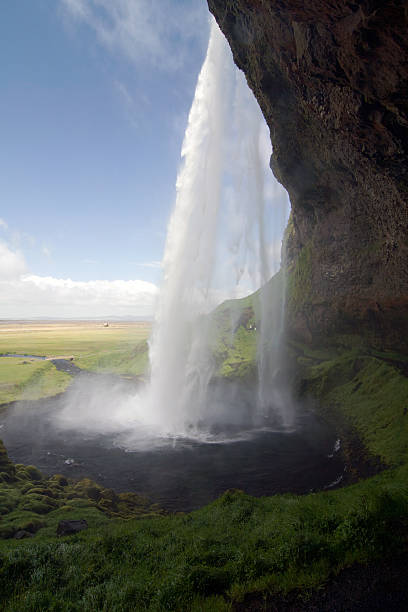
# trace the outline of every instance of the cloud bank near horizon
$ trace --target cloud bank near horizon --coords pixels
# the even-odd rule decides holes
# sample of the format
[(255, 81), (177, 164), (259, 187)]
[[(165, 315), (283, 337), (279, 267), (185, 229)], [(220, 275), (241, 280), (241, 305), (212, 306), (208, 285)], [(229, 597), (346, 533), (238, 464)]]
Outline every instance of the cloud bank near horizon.
[(154, 314), (159, 288), (152, 283), (139, 280), (101, 280), (79, 281), (29, 274), (23, 254), (19, 251), (14, 249), (4, 241), (0, 241), (0, 319), (56, 318), (85, 318), (126, 317), (151, 318)]

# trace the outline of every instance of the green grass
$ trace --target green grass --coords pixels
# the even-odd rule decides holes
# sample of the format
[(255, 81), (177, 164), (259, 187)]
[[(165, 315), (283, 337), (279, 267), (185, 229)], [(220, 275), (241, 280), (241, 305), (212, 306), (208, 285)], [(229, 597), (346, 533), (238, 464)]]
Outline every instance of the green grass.
[[(79, 367), (98, 372), (107, 372), (129, 377), (141, 376), (146, 372), (148, 365), (148, 349), (146, 340), (150, 333), (150, 324), (130, 323), (113, 324), (106, 329), (100, 322), (76, 323), (39, 323), (13, 324), (0, 326), (0, 354), (16, 354), (52, 357), (59, 356), (74, 357), (74, 363)], [(64, 391), (73, 379), (68, 374), (58, 371), (51, 362), (37, 361), (25, 358), (0, 357), (0, 405), (21, 399), (30, 400), (51, 396)]]
[(78, 358), (75, 362), (78, 367), (98, 372), (113, 373), (123, 376), (135, 377), (133, 376), (143, 377), (147, 372), (149, 363), (148, 354), (148, 346), (146, 340), (140, 340), (132, 347), (112, 349), (114, 350), (105, 349), (91, 355)]
[(283, 275), (280, 271), (263, 287), (264, 295), (262, 299), (260, 290), (244, 298), (233, 300), (229, 300), (220, 305), (211, 315), (212, 323), (212, 349), (217, 366), (216, 375), (222, 377), (251, 381), (256, 379), (257, 373), (257, 346), (259, 341), (260, 323), (261, 318), (267, 320), (268, 316), (267, 312), (262, 313), (263, 303), (268, 303), (270, 309), (277, 313), (281, 307)]
[(243, 311), (245, 320), (241, 323), (237, 322), (238, 327), (233, 334), (228, 314), (224, 311), (223, 316), (216, 320), (216, 330), (214, 335), (216, 339), (213, 346), (213, 351), (217, 365), (217, 376), (233, 379), (250, 379), (256, 377), (256, 366), (257, 342), (256, 331), (247, 327), (255, 324), (255, 319), (253, 311), (251, 307), (246, 307)]
[(73, 379), (66, 373), (57, 371), (54, 365), (48, 361), (36, 361), (27, 359), (7, 357), (0, 357), (0, 405), (10, 402), (20, 400), (33, 400), (54, 395), (64, 391)]
[(3, 330), (0, 326), (0, 354), (11, 353), (45, 356), (72, 355), (77, 359), (81, 357), (90, 357), (101, 352), (128, 349), (147, 338), (150, 332), (150, 325), (137, 323), (111, 324), (108, 328), (104, 328), (101, 322), (80, 322), (76, 323), (54, 323), (16, 324)]
[(86, 518), (91, 526), (98, 527), (107, 522), (107, 517), (120, 518), (129, 518), (162, 514), (156, 506), (150, 504), (147, 499), (134, 493), (123, 493), (117, 494), (112, 490), (99, 485), (87, 478), (75, 481), (62, 475), (56, 475), (47, 479), (36, 467), (11, 463), (0, 439), (0, 538), (10, 539), (18, 530), (25, 529), (33, 533), (41, 530), (39, 536), (43, 539), (55, 535), (58, 521), (64, 518)]
[(396, 363), (400, 363), (401, 356), (391, 353), (382, 353), (380, 358), (377, 353), (361, 353), (357, 351), (350, 351), (331, 355), (330, 359), (322, 359), (324, 352), (314, 352), (305, 347), (307, 351), (297, 358), (301, 368), (302, 387), (314, 398), (318, 398), (321, 412), (328, 418), (341, 416), (353, 430), (357, 432), (366, 449), (371, 455), (380, 457), (383, 463), (392, 466), (399, 465), (408, 461), (408, 378), (402, 374)]
[(17, 542), (7, 541), (1, 545), (0, 591), (3, 596), (3, 610), (20, 611), (41, 609), (70, 610), (183, 610), (228, 610), (231, 602), (252, 591), (284, 592), (294, 588), (309, 589), (348, 564), (395, 552), (402, 546), (400, 529), (408, 513), (408, 474), (406, 466), (345, 489), (301, 497), (289, 495), (255, 499), (240, 492), (227, 492), (217, 501), (189, 515), (94, 524), (88, 531), (57, 541), (44, 532), (43, 540), (39, 539), (40, 530), (34, 539)]

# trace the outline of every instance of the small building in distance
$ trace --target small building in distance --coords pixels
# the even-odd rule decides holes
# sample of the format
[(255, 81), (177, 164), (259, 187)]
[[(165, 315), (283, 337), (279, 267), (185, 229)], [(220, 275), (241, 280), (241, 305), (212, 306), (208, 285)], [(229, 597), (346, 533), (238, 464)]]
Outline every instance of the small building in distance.
[(108, 323), (107, 321), (103, 323), (103, 327), (109, 327), (109, 321)]

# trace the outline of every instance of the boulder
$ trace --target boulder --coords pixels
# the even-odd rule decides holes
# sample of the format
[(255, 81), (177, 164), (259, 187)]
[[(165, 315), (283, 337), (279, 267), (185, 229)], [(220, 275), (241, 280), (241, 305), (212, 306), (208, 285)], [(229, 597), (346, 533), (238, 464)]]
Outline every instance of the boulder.
[(14, 539), (22, 539), (26, 538), (33, 537), (33, 533), (30, 532), (26, 530), (18, 530), (14, 535)]

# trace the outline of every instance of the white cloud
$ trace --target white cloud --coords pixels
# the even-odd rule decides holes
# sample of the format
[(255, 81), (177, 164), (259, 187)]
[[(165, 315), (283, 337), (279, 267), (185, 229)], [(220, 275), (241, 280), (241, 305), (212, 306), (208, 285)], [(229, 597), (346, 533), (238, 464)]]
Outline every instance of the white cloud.
[(191, 39), (207, 35), (202, 29), (203, 17), (209, 12), (204, 2), (176, 2), (168, 0), (59, 0), (67, 17), (86, 24), (94, 31), (100, 43), (114, 53), (118, 52), (134, 63), (149, 63), (162, 70), (174, 70), (182, 66), (188, 55), (188, 44)]
[(153, 315), (158, 289), (153, 283), (137, 280), (114, 280), (74, 281), (70, 279), (62, 279), (25, 274), (19, 278), (0, 281), (0, 308), (1, 318), (16, 318), (27, 319), (34, 317), (96, 318), (110, 316), (132, 316), (149, 317)]
[(6, 230), (8, 229), (8, 225), (1, 217), (0, 219), (0, 228), (4, 228), (2, 229)]
[(42, 249), (43, 256), (44, 255), (49, 258), (50, 256), (51, 258), (51, 252), (49, 248), (45, 246), (43, 246)]
[(5, 280), (7, 281), (19, 278), (26, 270), (26, 263), (23, 254), (18, 250), (12, 251), (6, 243), (0, 241), (0, 281)]
[[(151, 317), (154, 313), (158, 289), (153, 283), (139, 280), (116, 280), (112, 281), (104, 280), (78, 281), (29, 274), (24, 256), (21, 251), (0, 240), (0, 319), (28, 319), (34, 317), (96, 318), (110, 316), (126, 316)], [(42, 247), (43, 254), (49, 254), (47, 247)], [(88, 263), (98, 263), (93, 260), (87, 260)]]

